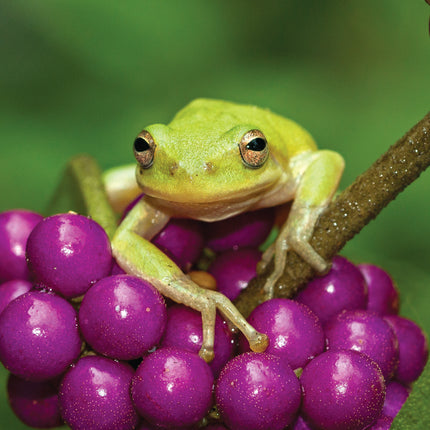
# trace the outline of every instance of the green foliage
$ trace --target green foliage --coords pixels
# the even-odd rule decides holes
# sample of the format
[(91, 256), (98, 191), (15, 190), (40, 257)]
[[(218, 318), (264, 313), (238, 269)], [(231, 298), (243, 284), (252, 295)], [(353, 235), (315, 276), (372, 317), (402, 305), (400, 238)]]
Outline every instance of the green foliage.
[[(131, 144), (136, 134), (148, 123), (169, 121), (175, 112), (194, 97), (211, 97), (260, 105), (296, 120), (310, 130), (321, 147), (333, 149), (343, 154), (347, 166), (341, 186), (345, 187), (428, 111), (428, 78), (430, 71), (428, 24), (429, 7), (424, 1), (406, 2), (399, 0), (348, 2), (333, 0), (327, 2), (290, 0), (282, 2), (216, 1), (130, 0), (126, 2), (104, 2), (100, 0), (75, 0), (32, 2), (17, 0), (3, 3), (0, 18), (0, 95), (0, 140), (1, 144), (0, 177), (0, 210), (21, 207), (42, 211), (53, 194), (69, 158), (80, 153), (89, 153), (104, 168), (133, 161)], [(364, 261), (381, 265), (392, 273), (401, 290), (402, 314), (413, 319), (430, 332), (428, 261), (430, 257), (428, 217), (430, 206), (428, 198), (429, 176), (427, 171), (345, 248), (343, 254), (359, 262)], [(4, 389), (0, 389), (0, 428), (24, 429), (9, 410)], [(415, 407), (422, 416), (428, 408)]]
[(425, 369), (419, 380), (415, 383), (406, 405), (404, 406), (396, 417), (391, 427), (392, 430), (413, 430), (430, 428), (430, 413), (428, 409), (430, 390), (430, 367), (428, 363)]

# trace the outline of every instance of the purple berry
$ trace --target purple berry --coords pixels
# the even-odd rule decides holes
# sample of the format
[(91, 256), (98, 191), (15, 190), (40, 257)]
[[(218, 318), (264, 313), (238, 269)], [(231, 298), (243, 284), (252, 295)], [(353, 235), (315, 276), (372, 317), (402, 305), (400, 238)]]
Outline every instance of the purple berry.
[(296, 420), (293, 425), (292, 424), (291, 430), (312, 430), (311, 428), (301, 416), (298, 416)]
[(115, 275), (126, 274), (126, 273), (118, 264), (114, 259), (111, 272), (111, 275)]
[(393, 418), (383, 415), (381, 415), (373, 424), (372, 426), (368, 427), (366, 427), (366, 430), (389, 430), (393, 421)]
[(300, 383), (289, 365), (283, 362), (281, 358), (270, 354), (249, 352), (237, 356), (228, 362), (221, 372), (215, 387), (215, 396), (219, 412), (223, 420), (229, 428), (237, 430), (262, 430), (267, 429), (280, 430), (293, 422), (300, 405)]
[[(265, 352), (279, 356), (294, 369), (303, 367), (315, 356), (323, 352), (325, 345), (325, 336), (320, 322), (318, 318), (307, 306), (292, 300), (280, 298), (268, 300), (256, 307), (249, 316), (248, 321), (255, 329), (267, 335), (270, 341), (269, 345)], [(241, 336), (241, 345), (242, 351), (249, 351), (249, 344)]]
[(92, 286), (85, 295), (79, 310), (79, 320), (80, 328), (84, 338), (97, 352), (110, 357), (122, 360), (129, 360), (142, 357), (146, 351), (156, 345), (161, 338), (166, 324), (166, 309), (164, 299), (154, 287), (142, 279), (128, 275), (117, 275), (104, 278)]
[(386, 385), (386, 395), (384, 404), (382, 414), (394, 419), (407, 399), (411, 390), (407, 387), (400, 383), (396, 381), (392, 381)]
[[(179, 347), (198, 354), (201, 347), (203, 339), (202, 318), (200, 313), (190, 308), (183, 305), (171, 305), (167, 311), (167, 323), (163, 338), (160, 343), (160, 346), (169, 347)], [(234, 346), (232, 336), (226, 324), (217, 314), (215, 325), (214, 360), (209, 365), (215, 377), (217, 377), (221, 369), (233, 355)]]
[(138, 427), (137, 426), (136, 430), (153, 430), (156, 428), (150, 425), (146, 422), (144, 422), (142, 421)]
[(207, 430), (229, 430), (224, 425), (218, 424), (212, 424), (205, 427), (203, 427)]
[(0, 213), (0, 283), (14, 279), (23, 279), (28, 280), (30, 275), (28, 269), (25, 255), (27, 239), (33, 228), (44, 218), (40, 215), (30, 211), (17, 209)]
[(262, 244), (269, 234), (272, 228), (275, 218), (275, 213), (274, 208), (268, 208), (256, 211), (248, 212), (220, 221), (212, 223), (208, 223), (206, 228), (207, 246), (215, 252), (225, 251), (229, 249), (235, 249), (243, 247), (257, 247)]
[(134, 198), (128, 203), (123, 211), (120, 221), (122, 221), (134, 207), (142, 198), (145, 195), (142, 193), (140, 194)]
[(109, 239), (101, 226), (89, 218), (73, 213), (56, 215), (46, 218), (34, 228), (27, 241), (27, 257), (30, 269), (37, 284), (41, 287), (51, 289), (67, 298), (77, 297), (85, 293), (92, 284), (111, 273), (112, 259)]
[(208, 365), (198, 355), (179, 348), (170, 347), (168, 348), (160, 348), (145, 357), (139, 366), (133, 378), (131, 393), (136, 408), (139, 414), (151, 423), (167, 428), (176, 428), (190, 426), (203, 418), (211, 407), (212, 395), (213, 375)]
[(98, 356), (88, 356), (80, 359), (65, 375), (60, 385), (59, 392), (59, 399), (61, 414), (68, 425), (74, 430), (130, 430), (136, 428), (138, 417), (134, 409), (130, 396), (130, 385), (134, 372), (132, 367), (125, 363)]
[(203, 249), (204, 241), (201, 223), (197, 221), (188, 219), (178, 219), (172, 218), (164, 228), (151, 241), (168, 256), (183, 270), (188, 271), (191, 267), (198, 259)]
[(394, 378), (406, 385), (412, 383), (419, 377), (423, 370), (427, 361), (428, 355), (428, 343), (427, 338), (424, 332), (415, 322), (403, 317), (394, 315), (390, 316), (386, 316), (385, 320), (389, 322), (393, 329), (398, 339), (399, 345), (399, 364)]
[(0, 360), (10, 372), (24, 379), (35, 381), (41, 381), (54, 378), (62, 373), (78, 358), (81, 348), (81, 341), (77, 324), (77, 315), (72, 305), (62, 298), (52, 293), (36, 291), (30, 291), (11, 302), (0, 315)]
[(258, 249), (252, 248), (241, 248), (237, 250), (228, 250), (218, 255), (212, 263), (208, 271), (213, 275), (217, 282), (217, 290), (225, 295), (231, 300), (235, 300), (243, 289), (247, 287), (250, 280), (256, 276), (256, 267), (261, 258), (262, 253)]
[(399, 295), (392, 279), (387, 272), (377, 266), (369, 264), (361, 264), (357, 266), (363, 275), (368, 286), (368, 302), (367, 309), (375, 312), (381, 315), (392, 314), (397, 314), (399, 310)]
[(59, 409), (58, 398), (58, 381), (54, 380), (39, 382), (35, 382), (27, 381), (10, 374), (8, 381), (8, 392), (9, 402), (14, 413), (22, 422), (31, 427), (42, 428), (48, 428), (60, 426), (63, 422)]
[(301, 412), (306, 421), (310, 423), (312, 428), (319, 429), (344, 430), (361, 430), (376, 420), (382, 411), (385, 393), (384, 378), (378, 365), (366, 355), (356, 351), (347, 350), (327, 351), (312, 360), (304, 369), (301, 377), (302, 391), (303, 391)]
[(14, 279), (16, 280), (11, 280), (4, 283), (0, 285), (0, 314), (6, 306), (13, 300), (23, 294), (24, 294), (32, 289), (32, 285), (31, 282), (21, 279)]
[(327, 349), (332, 350), (349, 349), (362, 352), (370, 357), (379, 365), (384, 376), (387, 380), (391, 379), (398, 365), (399, 357), (399, 347), (397, 339), (394, 332), (388, 323), (380, 316), (373, 312), (364, 310), (357, 310), (353, 311), (343, 311), (329, 321), (325, 326), (325, 332), (327, 340)]
[(298, 293), (296, 300), (309, 306), (317, 315), (320, 319), (323, 325), (333, 316), (344, 310), (365, 309), (367, 305), (367, 285), (365, 280), (359, 269), (345, 258), (340, 256), (334, 257), (330, 271), (324, 276), (313, 279), (303, 290)]

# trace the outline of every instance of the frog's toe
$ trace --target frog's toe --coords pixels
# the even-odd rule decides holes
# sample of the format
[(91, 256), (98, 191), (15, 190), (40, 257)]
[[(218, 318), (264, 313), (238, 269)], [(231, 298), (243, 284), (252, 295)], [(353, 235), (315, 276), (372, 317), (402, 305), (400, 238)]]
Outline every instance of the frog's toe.
[(257, 267), (257, 271), (258, 275), (263, 273), (270, 262), (275, 252), (275, 243), (272, 243), (264, 252), (262, 255), (261, 260), (258, 262)]
[(272, 273), (267, 279), (264, 285), (263, 289), (265, 296), (269, 299), (273, 298), (274, 296), (274, 290), (276, 281), (278, 280), (281, 274), (276, 273)]
[(249, 339), (249, 344), (252, 351), (257, 352), (264, 352), (268, 346), (269, 344), (269, 339), (266, 335), (262, 333), (256, 332), (256, 334), (254, 338), (250, 340)]
[(199, 352), (199, 356), (205, 361), (208, 363), (210, 363), (214, 358), (214, 352), (213, 348), (202, 346)]

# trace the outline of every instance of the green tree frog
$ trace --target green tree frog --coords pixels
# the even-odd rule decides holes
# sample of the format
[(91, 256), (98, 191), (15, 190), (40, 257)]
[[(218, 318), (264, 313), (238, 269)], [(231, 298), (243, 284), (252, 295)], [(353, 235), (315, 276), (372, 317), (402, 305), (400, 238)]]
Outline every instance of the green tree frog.
[(134, 207), (119, 226), (112, 240), (113, 253), (119, 265), (127, 272), (148, 280), (164, 295), (201, 312), (203, 325), (203, 344), (199, 354), (208, 362), (213, 358), (214, 326), (216, 310), (233, 323), (247, 338), (253, 351), (263, 351), (267, 345), (267, 337), (253, 328), (226, 297), (218, 292), (203, 289), (193, 282), (164, 254), (151, 243), (150, 239), (162, 229), (171, 217), (185, 217), (210, 222), (221, 220), (241, 213), (293, 201), (289, 215), (275, 242), (263, 255), (262, 264), (263, 268), (274, 256), (275, 267), (264, 288), (268, 296), (272, 296), (274, 284), (284, 270), (286, 250), (291, 248), (319, 272), (325, 271), (329, 265), (308, 243), (318, 217), (330, 201), (337, 188), (344, 166), (343, 158), (337, 153), (327, 150), (318, 150), (310, 134), (294, 122), (264, 109), (217, 100), (197, 99), (179, 111), (168, 125), (152, 124), (139, 133), (134, 142), (134, 150), (137, 166), (113, 169), (105, 175), (106, 190), (114, 206), (120, 206), (138, 192), (143, 192), (144, 196)]

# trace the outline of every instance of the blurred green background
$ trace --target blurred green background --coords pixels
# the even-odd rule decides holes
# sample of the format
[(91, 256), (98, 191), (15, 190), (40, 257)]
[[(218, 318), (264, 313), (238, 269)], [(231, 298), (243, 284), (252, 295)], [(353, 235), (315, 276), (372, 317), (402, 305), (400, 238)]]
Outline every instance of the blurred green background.
[[(107, 2), (99, 0), (73, 0), (33, 2), (16, 0), (2, 3), (0, 18), (0, 210), (23, 207), (42, 212), (69, 157), (83, 151), (94, 156), (103, 168), (133, 161), (131, 144), (137, 132), (151, 122), (168, 122), (175, 112), (194, 97), (209, 97), (261, 105), (298, 121), (312, 133), (321, 147), (339, 151), (346, 159), (346, 169), (341, 186), (345, 187), (430, 110), (430, 41), (428, 33), (429, 7), (424, 0), (364, 0), (357, 2), (308, 0), (262, 1), (143, 1)], [(358, 262), (366, 261), (381, 265), (391, 271), (401, 291), (402, 314), (414, 319), (430, 332), (429, 216), (430, 173), (426, 172), (393, 202), (344, 249), (343, 254)], [(24, 429), (6, 406), (5, 373), (1, 370), (0, 429)]]

